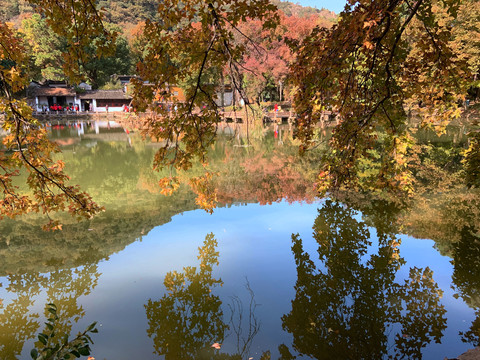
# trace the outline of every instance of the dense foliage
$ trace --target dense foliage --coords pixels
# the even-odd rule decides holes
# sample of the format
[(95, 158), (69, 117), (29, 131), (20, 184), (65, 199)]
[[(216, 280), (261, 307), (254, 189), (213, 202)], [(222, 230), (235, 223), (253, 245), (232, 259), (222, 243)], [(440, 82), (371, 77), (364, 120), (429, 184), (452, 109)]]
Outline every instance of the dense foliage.
[[(112, 74), (136, 74), (135, 63), (142, 59), (138, 55), (140, 45), (138, 38), (142, 33), (146, 21), (157, 21), (159, 15), (156, 2), (143, 0), (139, 1), (103, 0), (97, 2), (97, 7), (104, 14), (103, 22), (108, 31), (118, 33), (115, 42), (115, 52), (107, 56), (96, 56), (97, 51), (96, 42), (108, 41), (102, 35), (99, 39), (91, 38), (91, 44), (84, 50), (90, 54), (92, 60), (82, 65), (81, 72), (84, 77), (94, 88), (101, 87), (111, 80)], [(1, 0), (0, 5), (0, 21), (10, 22), (17, 27), (28, 45), (26, 49), (31, 60), (30, 69), (30, 76), (32, 80), (69, 80), (63, 69), (64, 63), (63, 54), (69, 51), (69, 46), (65, 38), (59, 35), (48, 26), (46, 17), (34, 11), (36, 7), (23, 0)], [(336, 15), (328, 11), (302, 7), (293, 3), (276, 1), (282, 15), (282, 23), (280, 32), (273, 36), (275, 43), (271, 43), (269, 33), (264, 34), (263, 39), (255, 38), (257, 45), (267, 48), (274, 46), (278, 51), (263, 54), (267, 71), (252, 66), (250, 69), (256, 69), (256, 76), (263, 85), (262, 91), (266, 88), (268, 81), (279, 72), (283, 75), (278, 79), (284, 81), (288, 64), (292, 57), (284, 40), (285, 36), (303, 39), (316, 25), (331, 26), (336, 19)], [(247, 21), (250, 27), (262, 28), (257, 21)], [(276, 83), (273, 96), (278, 97), (278, 88)], [(280, 70), (272, 69), (275, 65), (280, 65)]]
[[(276, 3), (282, 10), (266, 0), (239, 2), (229, 0), (180, 2), (176, 0), (165, 1), (153, 7), (151, 2), (113, 2), (31, 0), (24, 2), (4, 1), (3, 19), (16, 19), (15, 24), (0, 22), (1, 96), (0, 112), (4, 113), (3, 129), (10, 133), (3, 142), (7, 151), (1, 153), (3, 199), (2, 214), (13, 216), (29, 211), (69, 210), (74, 215), (88, 217), (102, 210), (77, 188), (68, 186), (62, 163), (54, 163), (50, 156), (58, 149), (45, 138), (25, 102), (16, 99), (31, 78), (64, 77), (73, 84), (85, 79), (95, 86), (105, 85), (113, 72), (131, 72), (136, 61), (133, 95), (135, 109), (149, 113), (137, 123), (144, 135), (164, 141), (154, 160), (154, 169), (168, 167), (187, 171), (198, 160), (206, 166), (205, 174), (189, 181), (199, 196), (199, 203), (210, 210), (215, 203), (212, 172), (207, 163), (207, 151), (214, 142), (219, 122), (218, 89), (230, 85), (245, 102), (293, 98), (298, 118), (298, 136), (303, 151), (317, 144), (316, 130), (318, 123), (324, 121), (326, 110), (335, 113), (338, 119), (328, 149), (322, 159), (317, 188), (322, 192), (347, 186), (363, 190), (381, 188), (397, 194), (414, 191), (414, 176), (410, 161), (418, 155), (409, 123), (414, 119), (423, 126), (442, 130), (448, 122), (461, 114), (468, 90), (474, 95), (478, 70), (478, 12), (468, 10), (478, 4), (472, 0), (418, 0), (413, 3), (399, 0), (349, 1), (336, 24), (329, 11), (305, 11), (296, 5)], [(472, 141), (465, 159), (468, 185), (478, 185), (478, 141)], [(19, 194), (13, 180), (19, 177), (18, 167), (24, 167), (29, 173), (28, 181), (34, 196)], [(167, 176), (159, 182), (167, 194), (178, 187), (179, 177)], [(182, 87), (186, 99), (181, 101), (169, 90), (172, 84)], [(172, 107), (159, 107), (158, 102), (169, 102), (177, 110), (174, 114), (169, 111)], [(122, 22), (125, 34), (109, 22)]]
[[(326, 157), (320, 179), (324, 190), (346, 184), (356, 186), (358, 170), (362, 160), (369, 158), (371, 150), (378, 146), (382, 147), (382, 164), (376, 177), (376, 187), (410, 191), (412, 178), (408, 166), (408, 161), (411, 156), (411, 131), (408, 123), (412, 116), (424, 126), (435, 127), (440, 131), (453, 119), (460, 115), (467, 91), (479, 69), (468, 66), (468, 62), (475, 63), (474, 59), (465, 50), (466, 43), (452, 29), (466, 28), (466, 22), (459, 23), (459, 13), (465, 14), (470, 5), (470, 1), (451, 1), (445, 2), (420, 0), (412, 4), (405, 1), (361, 1), (356, 7), (353, 1), (345, 9), (337, 26), (329, 30), (318, 29), (303, 43), (295, 68), (294, 81), (298, 88), (295, 102), (301, 124), (299, 134), (307, 148), (314, 142), (313, 131), (324, 110), (336, 111), (341, 120), (330, 143), (332, 150)], [(478, 27), (469, 27), (470, 38), (478, 34)], [(379, 139), (378, 132), (381, 128), (384, 137)]]

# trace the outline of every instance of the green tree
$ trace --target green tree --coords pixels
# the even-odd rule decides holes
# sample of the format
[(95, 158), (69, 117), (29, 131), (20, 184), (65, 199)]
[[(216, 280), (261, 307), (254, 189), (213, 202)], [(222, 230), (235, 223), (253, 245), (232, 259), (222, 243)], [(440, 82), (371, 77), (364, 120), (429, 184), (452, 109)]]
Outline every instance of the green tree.
[[(21, 30), (32, 54), (34, 66), (38, 68), (41, 74), (41, 79), (56, 80), (64, 80), (66, 76), (64, 70), (64, 55), (68, 50), (67, 42), (65, 38), (58, 35), (48, 26), (46, 19), (39, 14), (33, 14), (29, 17), (22, 21), (22, 26)], [(115, 25), (105, 24), (107, 31), (118, 34), (113, 43), (114, 53), (107, 55), (98, 51), (98, 45), (110, 41), (105, 34), (100, 34), (98, 38), (93, 38), (91, 42), (87, 44), (83, 50), (86, 55), (87, 61), (83, 62), (79, 70), (80, 74), (90, 82), (94, 88), (98, 88), (108, 82), (112, 74), (129, 74), (132, 68), (132, 59), (127, 40), (121, 34), (121, 28)]]
[(65, 80), (65, 75), (63, 69), (64, 60), (63, 55), (67, 50), (67, 43), (48, 26), (46, 19), (39, 14), (32, 14), (30, 17), (23, 20), (21, 30), (32, 54), (34, 66), (40, 71), (40, 80), (44, 79), (49, 80)]
[(100, 0), (98, 3), (98, 7), (106, 9), (106, 17), (108, 21), (116, 24), (123, 23), (138, 23), (139, 21), (154, 20), (158, 14), (157, 15), (156, 3), (151, 1), (145, 0)]
[(109, 40), (102, 34), (98, 39), (94, 39), (91, 44), (88, 44), (85, 52), (90, 55), (89, 60), (82, 65), (81, 70), (95, 89), (102, 86), (111, 80), (111, 76), (115, 74), (130, 74), (133, 66), (132, 55), (127, 40), (121, 33), (121, 28), (118, 26), (106, 24), (106, 28), (111, 32), (117, 33), (113, 46), (115, 51), (111, 54), (107, 55), (98, 52), (98, 44)]

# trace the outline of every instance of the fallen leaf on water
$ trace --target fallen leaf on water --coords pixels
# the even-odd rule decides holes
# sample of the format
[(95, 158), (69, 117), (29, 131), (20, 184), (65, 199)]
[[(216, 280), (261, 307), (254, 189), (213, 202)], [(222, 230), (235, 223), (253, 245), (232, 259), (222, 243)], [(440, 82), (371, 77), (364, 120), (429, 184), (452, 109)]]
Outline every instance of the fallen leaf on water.
[(210, 346), (218, 350), (221, 348), (221, 344), (217, 343), (215, 343), (212, 345)]

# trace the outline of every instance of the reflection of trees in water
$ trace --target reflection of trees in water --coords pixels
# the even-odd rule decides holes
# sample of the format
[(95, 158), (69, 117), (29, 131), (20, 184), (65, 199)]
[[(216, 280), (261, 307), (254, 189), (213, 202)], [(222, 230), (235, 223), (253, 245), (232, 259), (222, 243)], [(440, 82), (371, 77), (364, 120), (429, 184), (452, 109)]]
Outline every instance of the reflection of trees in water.
[(65, 269), (52, 272), (48, 278), (45, 287), (47, 295), (48, 303), (54, 303), (57, 307), (57, 312), (59, 319), (56, 325), (57, 336), (67, 335), (71, 333), (73, 324), (85, 316), (85, 310), (78, 303), (78, 297), (90, 294), (92, 289), (96, 287), (99, 276), (97, 264), (90, 264), (74, 269)]
[(174, 215), (195, 208), (194, 197), (183, 198), (183, 192), (169, 197), (165, 197), (165, 201), (141, 203), (141, 199), (133, 205), (119, 209), (115, 211), (110, 210), (91, 220), (70, 224), (64, 224), (62, 232), (42, 232), (40, 225), (33, 219), (20, 219), (15, 221), (10, 219), (3, 219), (0, 223), (0, 276), (8, 273), (49, 272), (59, 268), (69, 268), (100, 261), (123, 249), (129, 244), (140, 238), (156, 226), (169, 222)]
[(217, 194), (220, 202), (229, 203), (236, 201), (255, 201), (261, 204), (269, 204), (283, 200), (290, 202), (301, 201), (314, 201), (316, 194), (313, 187), (315, 176), (315, 166), (317, 159), (311, 154), (301, 157), (298, 153), (298, 148), (290, 142), (278, 147), (271, 146), (267, 141), (253, 141), (254, 151), (244, 148), (232, 148), (221, 143), (217, 146), (223, 157), (211, 165), (221, 174), (216, 180)]
[(223, 321), (223, 315), (220, 298), (212, 293), (212, 289), (222, 284), (222, 280), (216, 279), (212, 276), (213, 266), (218, 265), (218, 254), (215, 250), (217, 242), (212, 233), (206, 236), (204, 244), (199, 250), (199, 257), (200, 263), (199, 268), (193, 267), (185, 267), (182, 273), (174, 271), (167, 273), (164, 280), (164, 284), (168, 292), (158, 301), (149, 300), (145, 307), (149, 322), (148, 335), (153, 338), (156, 354), (165, 355), (165, 359), (190, 359), (207, 358), (213, 354), (214, 350), (211, 346), (215, 342), (222, 343), (227, 326)]
[(245, 317), (244, 304), (240, 297), (236, 296), (232, 296), (231, 301), (228, 305), (230, 312), (229, 326), (236, 343), (236, 353), (242, 358), (250, 353), (250, 348), (255, 337), (258, 333), (260, 329), (260, 324), (255, 314), (258, 305), (255, 301), (254, 293), (247, 279), (245, 286), (248, 292), (250, 297), (248, 305), (248, 317)]
[(26, 274), (22, 275), (11, 275), (7, 277), (8, 283), (5, 290), (16, 295), (14, 299), (0, 307), (0, 359), (16, 359), (21, 352), (24, 344), (27, 340), (33, 338), (40, 324), (37, 320), (39, 314), (33, 314), (28, 311), (35, 304), (32, 299), (40, 293), (40, 276), (37, 274)]
[[(218, 198), (221, 203), (230, 203), (236, 201), (256, 201), (265, 204), (285, 199), (290, 202), (315, 199), (313, 184), (316, 174), (317, 157), (310, 153), (302, 157), (298, 156), (298, 146), (287, 140), (283, 146), (277, 146), (272, 142), (273, 138), (252, 139), (252, 148), (235, 147), (230, 138), (222, 135), (210, 150), (210, 159), (209, 170), (220, 175), (214, 180), (218, 193)], [(109, 209), (123, 205), (130, 199), (140, 199), (144, 202), (151, 202), (162, 189), (157, 185), (160, 178), (173, 175), (170, 171), (155, 172), (152, 168), (152, 161), (156, 150), (139, 141), (134, 149), (126, 148), (123, 142), (98, 142), (94, 148), (80, 144), (75, 151), (66, 151), (62, 154), (73, 182), (78, 183), (97, 201)], [(204, 164), (198, 163), (188, 172), (176, 172), (175, 175), (184, 180), (204, 174)]]
[[(91, 220), (77, 223), (68, 218), (62, 218), (63, 232), (47, 233), (39, 230), (45, 219), (35, 216), (14, 220), (4, 218), (0, 224), (0, 274), (27, 272), (48, 272), (59, 266), (72, 267), (81, 265), (93, 260), (97, 261), (123, 249), (128, 244), (146, 234), (154, 227), (170, 221), (173, 215), (197, 208), (194, 196), (183, 186), (171, 197), (154, 194), (159, 189), (157, 180), (168, 173), (158, 173), (152, 170), (151, 164), (155, 150), (139, 142), (134, 149), (126, 149), (124, 143), (98, 142), (95, 147), (88, 147), (83, 142), (76, 147), (75, 152), (67, 150), (61, 154), (70, 167), (68, 171), (73, 183), (77, 183), (94, 197), (95, 201), (106, 207), (106, 212)], [(244, 148), (235, 147), (223, 137), (212, 150), (212, 170), (221, 174), (215, 180), (218, 186), (218, 200), (228, 204), (238, 201), (270, 203), (284, 199), (290, 201), (313, 200), (315, 195), (312, 184), (316, 173), (312, 166), (315, 156), (310, 153), (300, 158), (296, 146), (287, 140), (281, 148), (267, 141), (253, 141), (254, 147)], [(183, 176), (198, 176), (204, 172), (203, 166), (197, 163), (192, 174)]]
[(14, 295), (13, 299), (8, 301), (2, 308), (0, 304), (0, 359), (16, 359), (21, 353), (25, 342), (34, 338), (40, 330), (39, 314), (32, 311), (35, 302), (35, 298), (45, 291), (47, 298), (46, 303), (53, 303), (57, 305), (59, 318), (56, 329), (56, 336), (60, 338), (71, 333), (73, 324), (85, 315), (85, 311), (78, 303), (78, 298), (83, 295), (87, 295), (96, 286), (99, 275), (96, 264), (90, 264), (79, 268), (54, 271), (48, 274), (29, 273), (6, 276), (9, 285), (5, 286), (6, 291)]
[[(424, 164), (417, 175), (423, 177), (426, 186), (411, 201), (408, 211), (393, 206), (387, 206), (386, 216), (379, 216), (383, 213), (377, 204), (382, 202), (374, 201), (357, 193), (349, 193), (343, 194), (343, 201), (355, 208), (361, 210), (363, 217), (369, 225), (376, 227), (379, 232), (378, 226), (389, 221), (383, 221), (388, 217), (396, 220), (397, 225), (391, 228), (391, 232), (402, 232), (418, 238), (429, 238), (435, 241), (437, 250), (443, 255), (451, 256), (454, 269), (452, 276), (453, 288), (457, 293), (455, 297), (460, 297), (471, 307), (475, 310), (475, 318), (468, 331), (459, 333), (463, 341), (470, 343), (475, 346), (480, 346), (480, 242), (478, 225), (480, 220), (480, 194), (477, 189), (466, 190), (458, 174), (445, 171), (445, 168), (453, 165), (448, 163), (441, 163), (438, 156), (424, 156), (429, 163), (428, 167)], [(435, 152), (448, 151), (452, 150), (434, 148)], [(435, 195), (441, 189), (441, 195)], [(384, 204), (388, 205), (388, 200)]]
[(454, 269), (452, 277), (453, 287), (457, 292), (457, 296), (461, 296), (466, 303), (475, 310), (476, 314), (475, 319), (467, 332), (461, 333), (462, 341), (471, 343), (475, 346), (480, 346), (480, 238), (474, 227), (464, 227), (460, 234), (460, 240), (453, 245), (453, 259)]
[[(409, 278), (402, 284), (395, 282), (396, 273), (404, 262), (399, 253), (399, 240), (391, 233), (381, 231), (382, 227), (377, 228), (378, 250), (374, 252), (367, 225), (355, 218), (357, 214), (352, 210), (335, 203), (328, 201), (319, 213), (314, 225), (314, 238), (319, 243), (318, 252), (322, 265), (318, 267), (303, 249), (302, 241), (297, 234), (293, 236), (293, 251), (297, 268), (296, 294), (290, 313), (282, 317), (283, 327), (293, 335), (293, 349), (298, 353), (318, 359), (377, 359), (392, 354), (397, 358), (421, 358), (421, 349), (433, 340), (439, 342), (446, 327), (445, 308), (439, 303), (442, 293), (432, 278), (433, 272), (429, 269), (411, 268)], [(279, 349), (284, 359), (293, 358), (288, 348), (283, 344)]]
[[(208, 234), (205, 240), (203, 246), (199, 248), (200, 267), (185, 267), (182, 272), (173, 271), (166, 274), (164, 281), (167, 292), (160, 300), (155, 301), (150, 299), (145, 306), (149, 325), (147, 333), (153, 339), (155, 352), (159, 355), (164, 355), (166, 360), (177, 359), (230, 359), (240, 360), (247, 356), (253, 339), (259, 330), (259, 324), (255, 315), (255, 309), (256, 305), (253, 292), (247, 283), (246, 287), (250, 295), (250, 301), (248, 305), (248, 314), (244, 308), (242, 300), (238, 297), (234, 297), (229, 305), (230, 313), (229, 325), (224, 322), (224, 314), (220, 298), (211, 291), (224, 283), (220, 280), (213, 277), (212, 273), (214, 266), (218, 265), (218, 258), (219, 254), (216, 250), (217, 242), (213, 234)], [(212, 345), (216, 344), (219, 348), (226, 337), (229, 327), (236, 343), (237, 353), (232, 355), (218, 352)]]

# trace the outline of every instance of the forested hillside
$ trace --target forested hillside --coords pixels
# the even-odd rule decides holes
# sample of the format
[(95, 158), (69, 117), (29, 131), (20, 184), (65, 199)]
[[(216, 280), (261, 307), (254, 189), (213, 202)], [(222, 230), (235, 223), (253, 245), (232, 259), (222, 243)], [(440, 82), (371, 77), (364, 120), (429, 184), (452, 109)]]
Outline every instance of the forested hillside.
[[(148, 19), (155, 19), (157, 12), (157, 1), (149, 0), (97, 0), (98, 7), (105, 10), (107, 20), (115, 24), (135, 24)], [(272, 3), (276, 4), (280, 11), (289, 16), (307, 17), (313, 15), (323, 18), (332, 23), (336, 20), (336, 14), (330, 11), (323, 9), (317, 9), (310, 7), (303, 7), (295, 3), (285, 1), (273, 0)], [(30, 4), (24, 0), (0, 0), (0, 21), (11, 21), (15, 23), (19, 22), (19, 18), (34, 10)]]

